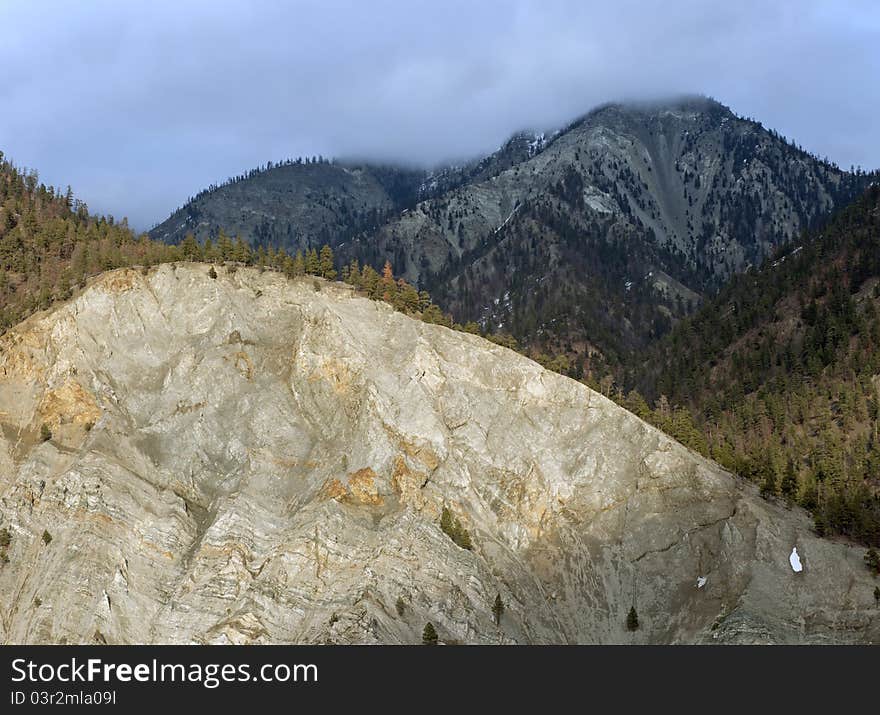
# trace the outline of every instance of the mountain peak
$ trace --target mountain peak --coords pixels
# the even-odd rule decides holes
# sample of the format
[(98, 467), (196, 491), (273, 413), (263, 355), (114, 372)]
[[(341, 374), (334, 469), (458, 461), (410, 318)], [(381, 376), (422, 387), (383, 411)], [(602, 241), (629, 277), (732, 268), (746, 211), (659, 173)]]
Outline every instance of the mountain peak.
[(611, 116), (623, 116), (643, 121), (647, 118), (659, 118), (665, 116), (672, 116), (680, 119), (693, 120), (701, 116), (709, 117), (716, 120), (723, 118), (736, 118), (736, 114), (727, 106), (708, 96), (696, 94), (683, 94), (662, 98), (621, 100), (607, 103), (595, 108), (575, 122), (575, 124)]

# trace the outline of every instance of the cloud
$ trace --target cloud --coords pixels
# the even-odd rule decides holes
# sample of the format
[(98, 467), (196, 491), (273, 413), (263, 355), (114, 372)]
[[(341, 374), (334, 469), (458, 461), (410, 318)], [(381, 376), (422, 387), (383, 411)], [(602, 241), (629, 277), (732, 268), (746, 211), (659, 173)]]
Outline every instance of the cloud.
[(0, 108), (0, 148), (16, 161), (37, 168), (45, 182), (71, 186), (95, 210), (128, 216), (135, 227), (147, 228), (206, 185), (270, 160), (299, 155), (355, 156), (428, 165), (491, 151), (516, 129), (557, 127), (604, 101), (687, 92), (704, 92), (844, 165), (880, 166), (880, 148), (873, 121), (880, 109), (880, 21), (872, 0), (830, 3), (810, 0), (783, 2), (634, 1), (591, 3), (575, 0), (444, 2), (414, 0), (263, 2), (259, 1), (122, 3), (99, 0), (33, 0), (27, 3), (0, 3)]

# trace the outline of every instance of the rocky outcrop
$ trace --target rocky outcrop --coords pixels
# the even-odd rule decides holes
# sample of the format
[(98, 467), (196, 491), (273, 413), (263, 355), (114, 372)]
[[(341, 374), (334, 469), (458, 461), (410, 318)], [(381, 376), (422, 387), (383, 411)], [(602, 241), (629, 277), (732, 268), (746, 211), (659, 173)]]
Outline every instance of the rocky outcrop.
[[(335, 284), (240, 268), (211, 279), (205, 265), (182, 264), (104, 274), (70, 302), (32, 317), (0, 338), (0, 529), (10, 536), (0, 571), (0, 641), (8, 643), (242, 643), (265, 642), (414, 643), (430, 620), (444, 642), (497, 643), (867, 642), (880, 638), (880, 619), (862, 549), (816, 538), (804, 513), (761, 499), (753, 489), (584, 386), (477, 337), (418, 322)], [(439, 526), (444, 506), (470, 535), (472, 549), (460, 548)], [(626, 615), (635, 605), (641, 628), (627, 632)], [(491, 606), (499, 593), (506, 607), (497, 626)], [(788, 556), (796, 546), (804, 571), (793, 573)]]

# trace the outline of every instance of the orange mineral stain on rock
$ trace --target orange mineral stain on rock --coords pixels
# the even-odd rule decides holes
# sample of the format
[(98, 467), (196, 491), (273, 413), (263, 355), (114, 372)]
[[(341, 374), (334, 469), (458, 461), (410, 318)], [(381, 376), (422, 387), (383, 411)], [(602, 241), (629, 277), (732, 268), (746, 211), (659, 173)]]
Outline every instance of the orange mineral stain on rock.
[(44, 348), (44, 336), (37, 332), (30, 330), (22, 333), (8, 333), (0, 339), (0, 379), (18, 379), (28, 381), (40, 379), (44, 373), (44, 368), (33, 355)]
[(391, 487), (398, 493), (401, 502), (420, 510), (425, 502), (422, 486), (429, 476), (411, 469), (403, 455), (399, 455), (395, 458), (391, 478)]
[(319, 498), (323, 500), (333, 499), (339, 501), (345, 498), (347, 491), (345, 487), (339, 479), (335, 478), (329, 478), (324, 484), (319, 492)]
[(353, 381), (353, 377), (351, 372), (345, 363), (336, 359), (330, 359), (323, 362), (319, 368), (310, 376), (309, 380), (317, 380), (322, 379), (330, 383), (335, 393), (342, 395), (350, 393)]
[(376, 482), (377, 475), (371, 468), (365, 468), (352, 473), (348, 477), (348, 489), (353, 499), (360, 503), (375, 505), (381, 504), (383, 500), (378, 493), (378, 488)]
[(377, 475), (371, 468), (365, 468), (347, 475), (347, 485), (337, 478), (331, 478), (326, 481), (319, 492), (319, 497), (324, 500), (331, 499), (342, 502), (359, 504), (378, 505), (383, 504), (383, 498), (378, 494)]
[(138, 282), (139, 276), (138, 272), (132, 269), (121, 269), (104, 274), (95, 280), (94, 286), (103, 289), (109, 293), (120, 293), (125, 292), (134, 288)]
[(41, 400), (38, 411), (41, 421), (49, 425), (57, 425), (65, 423), (71, 423), (79, 425), (93, 424), (100, 418), (102, 413), (93, 395), (85, 390), (80, 384), (72, 380), (68, 380), (59, 387), (46, 392)]

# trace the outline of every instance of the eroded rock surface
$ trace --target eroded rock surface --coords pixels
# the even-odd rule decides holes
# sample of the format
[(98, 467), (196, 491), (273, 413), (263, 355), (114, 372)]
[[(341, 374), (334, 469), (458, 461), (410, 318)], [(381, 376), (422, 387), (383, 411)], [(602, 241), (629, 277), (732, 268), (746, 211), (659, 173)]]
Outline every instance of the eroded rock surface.
[[(418, 642), (429, 619), (446, 643), (871, 642), (880, 637), (880, 616), (862, 549), (815, 538), (807, 515), (761, 499), (756, 491), (584, 386), (477, 337), (418, 322), (337, 285), (242, 269), (211, 279), (204, 264), (180, 264), (105, 274), (70, 302), (26, 321), (0, 339), (0, 525), (11, 537), (0, 573), (0, 642), (85, 643)], [(474, 549), (461, 549), (438, 526), (445, 505), (469, 531)], [(498, 592), (507, 606), (498, 627), (490, 610)], [(635, 604), (641, 628), (627, 633), (626, 614)], [(787, 558), (796, 545), (804, 570), (794, 574)]]

